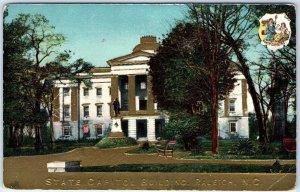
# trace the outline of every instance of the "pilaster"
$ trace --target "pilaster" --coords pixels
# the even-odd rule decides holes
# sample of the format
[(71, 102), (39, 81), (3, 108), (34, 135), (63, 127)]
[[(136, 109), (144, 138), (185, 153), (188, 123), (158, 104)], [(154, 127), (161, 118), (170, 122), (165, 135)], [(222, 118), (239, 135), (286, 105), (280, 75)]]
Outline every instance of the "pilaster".
[(135, 75), (128, 75), (128, 107), (129, 115), (132, 115), (136, 114), (136, 103), (135, 99), (136, 91), (136, 86)]

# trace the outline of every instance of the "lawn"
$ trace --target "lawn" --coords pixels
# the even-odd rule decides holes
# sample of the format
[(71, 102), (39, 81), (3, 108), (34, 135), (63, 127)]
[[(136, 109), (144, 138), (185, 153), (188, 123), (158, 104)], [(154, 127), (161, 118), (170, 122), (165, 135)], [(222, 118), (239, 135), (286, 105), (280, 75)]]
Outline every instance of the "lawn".
[[(263, 173), (271, 173), (271, 169), (276, 170), (272, 166), (268, 165), (241, 164), (120, 164), (122, 165), (105, 166), (101, 166), (81, 167), (81, 172), (185, 172), (206, 173)], [(282, 173), (296, 173), (296, 165), (283, 165), (280, 169)]]
[[(239, 140), (219, 140), (219, 154), (217, 154), (203, 153), (206, 151), (211, 151), (211, 141), (209, 140), (204, 140), (202, 143), (202, 151), (204, 152), (197, 154), (193, 154), (182, 157), (184, 159), (274, 159), (279, 156), (279, 159), (294, 159), (296, 158), (296, 154), (289, 154), (283, 150), (281, 150), (277, 153), (273, 152), (271, 147), (268, 152), (262, 153), (254, 153), (253, 155), (235, 154), (230, 153), (230, 152), (233, 148), (234, 145), (239, 143)], [(127, 153), (132, 154), (152, 154), (157, 152), (156, 148), (154, 146), (147, 149), (145, 149), (141, 147), (127, 152)], [(175, 148), (175, 152), (185, 151), (182, 145), (181, 144), (177, 144)], [(256, 145), (258, 143), (252, 142)]]
[[(155, 153), (157, 152), (156, 147), (153, 146), (148, 149), (145, 149), (141, 147), (127, 152), (130, 154), (148, 154)], [(232, 145), (238, 142), (237, 140), (220, 140), (219, 143), (219, 150), (222, 151), (226, 151), (231, 148)], [(211, 141), (207, 140), (205, 141), (203, 141), (203, 150), (206, 151), (210, 151), (211, 149)], [(185, 151), (183, 145), (178, 143), (175, 147), (175, 151), (179, 152), (180, 151)]]
[(49, 146), (44, 146), (44, 148), (39, 150), (35, 150), (33, 146), (34, 145), (28, 145), (23, 147), (15, 148), (10, 148), (4, 147), (4, 157), (15, 156), (26, 156), (41, 155), (59, 153), (66, 152), (76, 148), (83, 147), (90, 147), (95, 145), (99, 140), (91, 140), (83, 139), (85, 140), (75, 141), (67, 141), (69, 140), (63, 141), (56, 141), (52, 148)]
[(274, 159), (278, 157), (280, 159), (295, 159), (295, 153), (294, 155), (282, 154), (275, 155), (269, 154), (255, 154), (250, 156), (244, 155), (238, 155), (222, 153), (216, 154), (212, 154), (202, 153), (204, 154), (194, 155), (188, 155), (181, 158), (186, 159), (238, 159)]

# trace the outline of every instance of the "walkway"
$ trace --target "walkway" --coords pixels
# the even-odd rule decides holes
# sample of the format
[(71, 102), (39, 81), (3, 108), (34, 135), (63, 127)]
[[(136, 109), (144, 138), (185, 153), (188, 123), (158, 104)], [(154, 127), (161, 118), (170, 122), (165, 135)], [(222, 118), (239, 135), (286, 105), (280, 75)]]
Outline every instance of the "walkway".
[[(209, 159), (201, 160), (184, 160), (179, 158), (186, 154), (182, 152), (176, 152), (174, 158), (157, 157), (156, 154), (145, 154), (139, 155), (126, 154), (126, 152), (135, 148), (135, 147), (108, 149), (101, 149), (93, 147), (87, 148), (78, 148), (65, 153), (33, 156), (13, 157), (8, 157), (4, 158), (4, 183), (11, 185), (15, 182), (19, 185), (30, 187), (35, 186), (44, 186), (40, 184), (52, 175), (47, 172), (47, 163), (53, 161), (69, 161), (80, 160), (82, 166), (93, 166), (125, 164), (222, 164), (267, 164), (272, 165), (275, 160), (213, 160)], [(281, 160), (281, 164), (294, 164), (296, 160)], [(74, 175), (80, 178), (84, 173), (68, 173), (68, 177)], [(21, 184), (18, 183), (22, 180)], [(37, 178), (39, 179), (32, 179)]]

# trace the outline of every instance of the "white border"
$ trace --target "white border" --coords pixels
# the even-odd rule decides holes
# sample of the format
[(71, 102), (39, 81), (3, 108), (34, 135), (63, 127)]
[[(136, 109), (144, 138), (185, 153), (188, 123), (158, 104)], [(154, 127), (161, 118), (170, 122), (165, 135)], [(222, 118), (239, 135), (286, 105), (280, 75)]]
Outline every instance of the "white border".
[[(162, 4), (171, 4), (176, 3), (180, 4), (195, 3), (230, 3), (237, 4), (241, 3), (258, 4), (274, 4), (278, 3), (283, 4), (294, 4), (296, 11), (296, 26), (300, 26), (299, 16), (299, 12), (297, 9), (300, 3), (295, 0), (282, 0), (278, 1), (274, 0), (257, 0), (253, 1), (249, 0), (244, 1), (230, 0), (219, 0), (215, 1), (211, 0), (201, 0), (203, 1), (195, 0), (190, 0), (186, 1), (182, 0), (90, 0), (86, 1), (80, 0), (2, 0), (0, 3), (2, 11), (0, 22), (2, 23), (0, 33), (1, 37), (0, 42), (2, 46), (0, 56), (0, 61), (1, 65), (0, 72), (0, 89), (2, 94), (0, 96), (0, 123), (1, 121), (0, 130), (0, 184), (0, 191), (25, 191), (23, 190), (16, 190), (10, 189), (5, 187), (3, 183), (3, 12), (6, 4), (13, 3), (20, 3), (24, 4), (31, 3), (53, 3), (51, 4), (58, 3), (116, 3), (114, 4), (123, 3), (135, 3), (144, 4), (148, 3), (155, 4), (155, 3)], [(290, 191), (300, 191), (299, 185), (300, 181), (298, 174), (300, 170), (299, 166), (297, 166), (297, 175), (296, 188)], [(298, 151), (300, 151), (300, 142), (297, 142), (297, 164), (299, 163), (299, 159), (300, 155)], [(297, 81), (296, 90), (299, 90), (300, 86), (298, 82), (299, 80), (299, 73), (298, 66), (296, 71), (297, 77)], [(299, 138), (299, 116), (299, 112), (297, 112), (297, 138)], [(297, 94), (297, 109), (299, 109), (300, 94)], [(299, 39), (299, 30), (296, 30), (296, 40), (297, 44)], [(297, 58), (300, 55), (298, 49), (298, 45), (296, 46)], [(78, 191), (92, 191), (90, 190), (75, 190)], [(37, 192), (43, 191), (45, 190), (34, 190)], [(59, 190), (46, 190), (55, 192)], [(125, 190), (134, 192), (138, 190), (136, 190)], [(298, 58), (296, 64), (296, 67), (299, 63)], [(75, 191), (73, 190), (63, 190), (66, 191)], [(187, 190), (180, 190), (183, 191), (189, 191)], [(119, 190), (113, 190), (116, 191), (121, 191)], [(175, 191), (173, 190), (167, 190), (170, 191)]]

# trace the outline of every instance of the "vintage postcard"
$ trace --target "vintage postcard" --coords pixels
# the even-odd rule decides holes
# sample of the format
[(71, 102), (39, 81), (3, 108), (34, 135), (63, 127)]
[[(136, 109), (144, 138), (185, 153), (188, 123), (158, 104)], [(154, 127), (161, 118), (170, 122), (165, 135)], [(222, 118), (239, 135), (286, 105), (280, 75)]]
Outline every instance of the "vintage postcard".
[(3, 8), (3, 181), (5, 188), (18, 189), (68, 189), (123, 190), (127, 189), (146, 190), (243, 190), (259, 191), (295, 190), (296, 184), (296, 10), (293, 4), (203, 4), (199, 3), (179, 4), (155, 4), (71, 3), (8, 3)]

